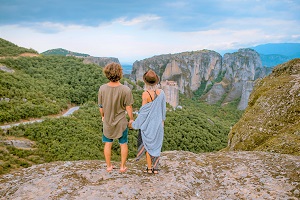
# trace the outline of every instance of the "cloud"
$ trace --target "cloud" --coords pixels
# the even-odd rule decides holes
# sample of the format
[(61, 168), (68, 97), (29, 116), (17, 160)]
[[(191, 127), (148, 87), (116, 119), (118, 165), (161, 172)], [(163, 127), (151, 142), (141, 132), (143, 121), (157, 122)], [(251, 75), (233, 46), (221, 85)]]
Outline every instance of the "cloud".
[(118, 23), (125, 26), (132, 26), (144, 24), (148, 24), (150, 21), (150, 23), (154, 21), (154, 22), (162, 18), (156, 15), (141, 15), (143, 16), (139, 16), (135, 18), (128, 20), (127, 21), (127, 17), (117, 18), (119, 19), (114, 20), (114, 23)]
[(85, 28), (84, 26), (73, 24), (68, 25), (60, 23), (46, 22), (38, 22), (36, 23), (31, 23), (24, 25), (25, 24), (20, 25), (23, 27), (27, 27), (33, 30), (41, 33), (52, 34), (53, 34), (65, 31), (66, 30), (76, 30), (80, 29)]
[(103, 56), (116, 57), (125, 62), (131, 62), (156, 55), (206, 49), (219, 51), (221, 50), (243, 48), (259, 44), (277, 42), (300, 42), (300, 15), (299, 11), (300, 5), (299, 1), (287, 0), (278, 1), (272, 0), (258, 1), (242, 0), (219, 0), (203, 1), (189, 0), (185, 1), (179, 0), (168, 0), (164, 1), (154, 0), (150, 2), (142, 1), (118, 1), (114, 0), (108, 1), (65, 1), (48, 4), (43, 1), (22, 1), (13, 0), (3, 2), (0, 7), (0, 37), (9, 40), (17, 45), (35, 49), (40, 52), (55, 48), (63, 48), (73, 51), (85, 53), (95, 56)]
[[(0, 26), (0, 37), (9, 40), (17, 45), (35, 49), (41, 52), (55, 48), (64, 48), (73, 51), (89, 54), (93, 56), (106, 57), (115, 57), (119, 58), (121, 62), (131, 62), (156, 55), (208, 49), (218, 51), (242, 48), (264, 43), (277, 42), (294, 42), (298, 39), (299, 43), (299, 28), (296, 27), (297, 21), (272, 21), (272, 19), (265, 19), (265, 22), (261, 22), (262, 26), (269, 26), (268, 29), (264, 29), (259, 26), (254, 26), (254, 19), (231, 19), (212, 25), (208, 30), (175, 32), (165, 29), (141, 29), (140, 25), (161, 19), (158, 17), (148, 17), (142, 16), (134, 19), (126, 20), (116, 20), (112, 23), (102, 24), (96, 27), (91, 26), (73, 25), (67, 25), (48, 22), (38, 23), (31, 27), (18, 25)], [(295, 30), (290, 35), (289, 28), (294, 26)], [(57, 30), (46, 34), (43, 30)]]

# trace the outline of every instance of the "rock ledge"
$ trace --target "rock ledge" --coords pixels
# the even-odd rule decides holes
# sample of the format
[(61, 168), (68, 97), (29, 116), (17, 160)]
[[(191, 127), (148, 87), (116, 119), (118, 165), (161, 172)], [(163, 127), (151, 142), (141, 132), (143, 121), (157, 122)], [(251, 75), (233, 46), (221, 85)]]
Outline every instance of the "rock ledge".
[[(300, 199), (300, 157), (288, 155), (263, 152), (222, 152), (197, 154), (181, 151), (173, 151), (171, 152), (163, 152), (161, 159), (161, 170), (159, 175), (146, 174), (142, 172), (145, 165), (144, 161), (136, 162), (132, 160), (128, 161), (128, 171), (122, 175), (116, 168), (112, 173), (107, 173), (104, 161), (90, 161), (56, 162), (38, 165), (9, 174), (0, 176), (0, 195), (1, 199), (148, 199), (152, 198), (161, 199), (296, 199)], [(117, 166), (119, 163), (113, 163)]]

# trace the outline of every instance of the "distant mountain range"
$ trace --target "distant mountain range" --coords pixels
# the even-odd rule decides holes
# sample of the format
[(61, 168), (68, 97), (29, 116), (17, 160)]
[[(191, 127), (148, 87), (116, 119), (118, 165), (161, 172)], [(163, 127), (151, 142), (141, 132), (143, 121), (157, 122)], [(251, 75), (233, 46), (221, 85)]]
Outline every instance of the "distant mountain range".
[[(264, 44), (251, 47), (246, 47), (254, 50), (260, 54), (262, 65), (268, 67), (273, 67), (293, 59), (296, 58), (300, 58), (300, 43), (267, 43), (269, 44)], [(225, 50), (218, 53), (224, 54), (227, 53), (232, 53), (238, 51), (238, 49), (234, 49), (232, 50)]]
[(300, 58), (300, 43), (271, 43), (269, 44), (265, 44), (252, 47), (249, 48), (253, 49), (259, 53), (262, 61), (262, 65), (268, 67), (273, 67), (286, 62), (295, 58)]
[(267, 44), (264, 44), (253, 47), (248, 47), (255, 50), (256, 51), (260, 54), (268, 55), (273, 54), (281, 55), (293, 58), (300, 58), (300, 43), (271, 43)]

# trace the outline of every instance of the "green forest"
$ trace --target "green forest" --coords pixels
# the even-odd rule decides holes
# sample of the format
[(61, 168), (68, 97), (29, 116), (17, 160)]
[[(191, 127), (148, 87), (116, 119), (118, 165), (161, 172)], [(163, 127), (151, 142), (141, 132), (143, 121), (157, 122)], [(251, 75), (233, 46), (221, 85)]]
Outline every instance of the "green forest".
[(31, 53), (38, 54), (38, 52), (32, 49), (28, 49), (21, 47), (18, 46), (8, 41), (1, 38), (0, 39), (0, 57), (11, 56), (17, 56), (23, 53)]
[[(0, 70), (0, 125), (33, 118), (44, 118), (44, 122), (17, 126), (4, 131), (0, 128), (0, 174), (7, 173), (12, 170), (46, 162), (61, 161), (104, 159), (103, 152), (103, 144), (101, 140), (102, 132), (102, 124), (97, 104), (97, 95), (100, 85), (108, 82), (102, 72), (102, 67), (94, 64), (83, 64), (82, 59), (69, 56), (40, 55), (36, 57), (15, 57), (21, 49), (23, 54), (25, 48), (19, 47), (4, 40), (0, 40), (1, 54), (0, 65), (14, 70), (13, 73)], [(226, 147), (229, 130), (239, 119), (242, 113), (236, 109), (236, 103), (232, 103), (225, 106), (217, 105), (209, 105), (195, 98), (190, 98), (180, 95), (180, 104), (183, 108), (174, 110), (168, 105), (167, 118), (165, 122), (165, 132), (163, 146), (163, 151), (176, 150), (192, 151), (196, 153), (217, 151)], [(30, 149), (22, 149), (6, 145), (3, 141), (10, 138), (30, 139), (35, 145)], [(129, 157), (134, 159), (137, 149), (137, 130), (129, 130)], [(133, 86), (132, 92), (135, 100), (133, 107), (137, 111), (141, 105), (141, 97), (142, 91), (137, 89), (136, 85), (124, 77), (121, 82), (127, 82)], [(69, 107), (77, 104), (81, 108), (70, 117), (52, 118), (47, 116), (61, 113)], [(119, 160), (119, 144), (114, 142), (112, 160)], [(9, 49), (8, 54), (5, 49)], [(28, 48), (28, 52), (33, 51)]]

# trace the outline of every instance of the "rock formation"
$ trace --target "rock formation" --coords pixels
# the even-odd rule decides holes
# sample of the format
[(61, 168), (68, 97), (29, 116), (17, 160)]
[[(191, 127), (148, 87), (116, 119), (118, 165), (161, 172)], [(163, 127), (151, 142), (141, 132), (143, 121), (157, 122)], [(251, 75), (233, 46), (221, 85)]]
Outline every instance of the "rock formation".
[(133, 80), (141, 80), (144, 73), (149, 69), (153, 70), (161, 77), (161, 81), (167, 80), (172, 81), (176, 81), (178, 85), (179, 89), (181, 93), (185, 93), (190, 90), (193, 91), (198, 89), (202, 81), (206, 81), (210, 79), (215, 79), (218, 75), (221, 68), (221, 62), (222, 58), (221, 55), (216, 52), (207, 50), (200, 51), (192, 52), (187, 52), (175, 54), (169, 54), (157, 56), (139, 61), (134, 62), (133, 66), (132, 75)]
[[(222, 72), (224, 72), (223, 84), (220, 85), (224, 87), (224, 91), (228, 91), (224, 100), (222, 103), (227, 103), (235, 100), (241, 98), (238, 108), (242, 110), (246, 108), (248, 101), (249, 95), (253, 88), (253, 82), (255, 78), (262, 77), (266, 76), (266, 74), (262, 74), (263, 70), (258, 70), (262, 68), (261, 60), (258, 53), (253, 50), (249, 49), (241, 49), (237, 52), (233, 53), (228, 53), (224, 55), (222, 65)], [(209, 99), (204, 97), (205, 100), (210, 103), (214, 103), (218, 101), (222, 98), (225, 93), (224, 92), (219, 95), (215, 95), (216, 97), (213, 102), (210, 102)], [(217, 93), (215, 90), (215, 86), (208, 92), (207, 96), (211, 93)], [(262, 73), (257, 74), (256, 72), (257, 70)], [(256, 73), (258, 77), (255, 77)]]
[(173, 81), (170, 81), (166, 80), (161, 82), (161, 86), (165, 93), (166, 97), (166, 102), (167, 102), (174, 108), (176, 108), (179, 104), (179, 94), (178, 89), (177, 82)]
[(149, 69), (154, 70), (160, 77), (162, 81), (174, 81), (177, 83), (179, 91), (189, 96), (200, 88), (201, 84), (205, 84), (205, 91), (201, 98), (210, 104), (214, 104), (220, 101), (223, 101), (220, 103), (227, 103), (235, 100), (241, 98), (238, 108), (242, 110), (246, 108), (249, 96), (252, 90), (254, 84), (252, 83), (258, 78), (265, 77), (270, 71), (263, 67), (258, 53), (251, 49), (240, 49), (239, 51), (231, 54), (225, 54), (223, 59), (221, 55), (216, 52), (208, 50), (161, 55), (138, 61), (133, 64), (133, 68), (131, 76), (132, 79), (137, 81), (142, 79), (143, 74)]
[(119, 60), (117, 59), (119, 58), (109, 57), (97, 57), (89, 56), (87, 57), (83, 57), (84, 60), (82, 61), (86, 64), (88, 64), (93, 63), (98, 65), (102, 67), (103, 67), (108, 64), (112, 62), (115, 62), (120, 64)]
[(254, 81), (248, 80), (250, 81), (246, 81), (243, 83), (243, 87), (241, 93), (241, 99), (238, 106), (238, 109), (243, 110), (247, 107), (248, 103), (249, 97), (253, 89), (254, 83)]
[(257, 82), (249, 100), (248, 106), (239, 122), (236, 123), (229, 134), (228, 150), (258, 150), (299, 155), (300, 155), (300, 73), (300, 59), (296, 59), (280, 65), (279, 65), (273, 69), (272, 74)]
[[(145, 161), (136, 162), (130, 159), (128, 163), (128, 171), (122, 175), (117, 168), (110, 173), (106, 173), (105, 161), (88, 161), (56, 162), (45, 164), (31, 166), (31, 167), (8, 174), (0, 176), (0, 198), (8, 200), (17, 199), (130, 199), (249, 199), (300, 199), (300, 157), (281, 154), (261, 152), (225, 152), (194, 154), (194, 153), (179, 151), (163, 152), (161, 158), (161, 171), (156, 175), (143, 173), (145, 166)], [(112, 163), (117, 166), (119, 163)]]

